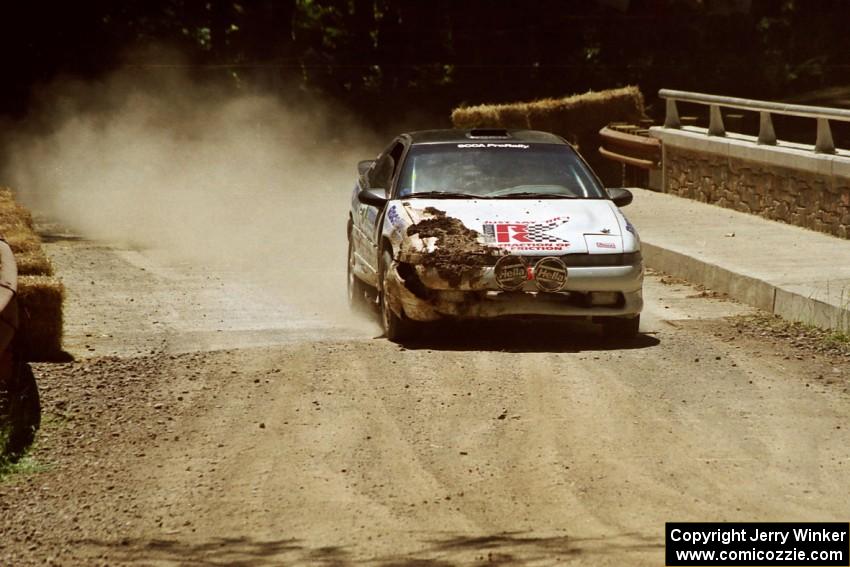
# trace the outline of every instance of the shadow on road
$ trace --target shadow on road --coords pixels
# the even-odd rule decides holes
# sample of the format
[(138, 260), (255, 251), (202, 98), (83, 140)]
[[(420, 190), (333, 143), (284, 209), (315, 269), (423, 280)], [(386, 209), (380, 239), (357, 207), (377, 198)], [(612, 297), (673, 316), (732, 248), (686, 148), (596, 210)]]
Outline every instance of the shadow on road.
[(312, 548), (297, 539), (285, 539), (260, 541), (245, 537), (231, 538), (217, 538), (204, 542), (194, 542), (169, 539), (125, 539), (109, 542), (86, 540), (78, 542), (87, 551), (109, 559), (126, 563), (169, 565), (259, 567), (275, 565), (326, 565), (330, 566), (371, 565), (378, 567), (441, 567), (461, 564), (480, 565), (520, 565), (548, 560), (563, 560), (579, 556), (590, 557), (596, 555), (622, 555), (625, 563), (628, 555), (638, 552), (660, 553), (664, 543), (658, 538), (631, 533), (593, 538), (574, 538), (567, 536), (541, 537), (522, 532), (505, 532), (497, 534), (480, 536), (441, 534), (423, 534), (421, 550), (409, 553), (372, 555), (365, 557), (357, 557), (352, 549), (342, 546), (331, 546)]
[(55, 232), (46, 232), (40, 231), (39, 234), (42, 241), (46, 243), (67, 242), (78, 242), (87, 241), (89, 240), (80, 236)]
[(499, 320), (455, 323), (435, 323), (422, 325), (420, 334), (413, 340), (403, 343), (404, 347), (411, 350), (422, 349), (453, 351), (492, 351), (511, 352), (570, 353), (590, 351), (627, 350), (649, 348), (661, 344), (658, 338), (643, 333), (632, 339), (614, 339), (603, 336), (599, 326), (584, 322), (541, 320)]

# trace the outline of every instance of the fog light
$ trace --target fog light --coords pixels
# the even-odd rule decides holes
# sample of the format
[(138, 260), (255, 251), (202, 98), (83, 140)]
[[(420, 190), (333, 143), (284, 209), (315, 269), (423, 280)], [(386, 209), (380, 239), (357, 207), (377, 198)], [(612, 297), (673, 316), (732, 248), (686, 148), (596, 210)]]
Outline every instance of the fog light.
[(617, 304), (619, 300), (619, 292), (591, 292), (591, 304), (595, 306), (604, 306)]
[(494, 267), (495, 280), (497, 284), (501, 289), (509, 291), (516, 290), (522, 287), (528, 277), (526, 266), (521, 257), (515, 256), (504, 256), (497, 261)]
[(556, 292), (560, 291), (566, 286), (567, 278), (567, 268), (563, 261), (556, 257), (546, 257), (537, 262), (534, 268), (533, 273), (534, 279), (537, 286), (540, 290), (548, 292)]

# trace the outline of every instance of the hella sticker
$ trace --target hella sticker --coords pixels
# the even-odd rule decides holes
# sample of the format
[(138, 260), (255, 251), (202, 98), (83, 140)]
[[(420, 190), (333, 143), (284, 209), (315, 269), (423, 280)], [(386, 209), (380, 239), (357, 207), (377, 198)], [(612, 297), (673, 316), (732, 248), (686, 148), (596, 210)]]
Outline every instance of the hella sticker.
[(519, 289), (524, 284), (528, 277), (526, 266), (520, 257), (516, 256), (504, 256), (496, 262), (494, 269), (494, 275), (497, 285), (502, 289), (508, 291)]
[(555, 292), (560, 291), (565, 287), (567, 279), (567, 268), (563, 261), (555, 257), (546, 257), (537, 262), (534, 268), (534, 279), (537, 286), (540, 290), (548, 292)]

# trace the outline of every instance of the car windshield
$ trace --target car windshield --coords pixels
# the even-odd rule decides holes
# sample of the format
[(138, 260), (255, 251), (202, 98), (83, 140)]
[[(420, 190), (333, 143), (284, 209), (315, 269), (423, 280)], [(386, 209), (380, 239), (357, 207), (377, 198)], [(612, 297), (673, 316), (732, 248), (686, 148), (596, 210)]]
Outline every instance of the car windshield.
[(604, 193), (594, 175), (569, 146), (558, 144), (499, 143), (456, 143), (413, 146), (406, 159), (399, 180), (398, 197), (449, 197), (466, 196), (480, 198), (604, 198)]

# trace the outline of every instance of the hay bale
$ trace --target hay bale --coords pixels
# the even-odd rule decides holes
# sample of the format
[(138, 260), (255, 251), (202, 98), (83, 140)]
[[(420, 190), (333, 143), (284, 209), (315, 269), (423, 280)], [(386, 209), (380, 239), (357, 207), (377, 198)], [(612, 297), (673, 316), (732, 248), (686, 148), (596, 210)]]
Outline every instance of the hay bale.
[(18, 344), (25, 359), (30, 361), (59, 359), (63, 357), (61, 342), (62, 335), (64, 287), (60, 280), (48, 276), (26, 275), (18, 278), (18, 304), (20, 325), (18, 331)]
[(0, 233), (9, 244), (14, 254), (22, 254), (34, 252), (40, 252), (42, 249), (42, 242), (39, 236), (30, 228), (23, 224), (17, 223), (15, 224), (0, 224)]
[(33, 230), (33, 222), (32, 215), (25, 209), (18, 206), (12, 207), (4, 207), (0, 202), (0, 227), (19, 227), (19, 229)]
[(32, 231), (34, 224), (30, 211), (16, 202), (12, 191), (7, 188), (0, 188), (0, 227), (17, 224), (22, 224)]
[(39, 250), (18, 254), (15, 257), (19, 276), (26, 275), (36, 275), (51, 276), (54, 274), (52, 263), (43, 251), (40, 248)]
[(621, 88), (578, 94), (562, 98), (503, 104), (485, 104), (454, 109), (451, 116), (454, 127), (461, 128), (495, 127), (547, 129), (559, 134), (574, 133), (596, 129), (615, 121), (635, 121), (645, 117), (645, 111), (643, 95), (635, 85)]
[(29, 211), (15, 201), (13, 192), (7, 188), (0, 188), (0, 232), (13, 251), (18, 269), (18, 291), (17, 298), (19, 315), (18, 344), (25, 360), (49, 360), (63, 358), (61, 346), (63, 315), (62, 310), (64, 287), (61, 282), (53, 278), (53, 266), (43, 250), (41, 240), (34, 230), (32, 216)]
[(49, 259), (43, 250), (41, 239), (30, 229), (21, 224), (9, 225), (4, 225), (0, 218), (0, 231), (14, 253), (19, 275), (53, 275), (53, 268)]
[(556, 133), (573, 143), (608, 185), (619, 181), (621, 173), (620, 166), (598, 156), (597, 148), (602, 144), (597, 131), (611, 122), (636, 122), (646, 117), (643, 95), (635, 85), (622, 88), (574, 95), (568, 97), (507, 104), (487, 104), (454, 109), (451, 116), (454, 127), (463, 129), (489, 127), (516, 128), (528, 128)]

